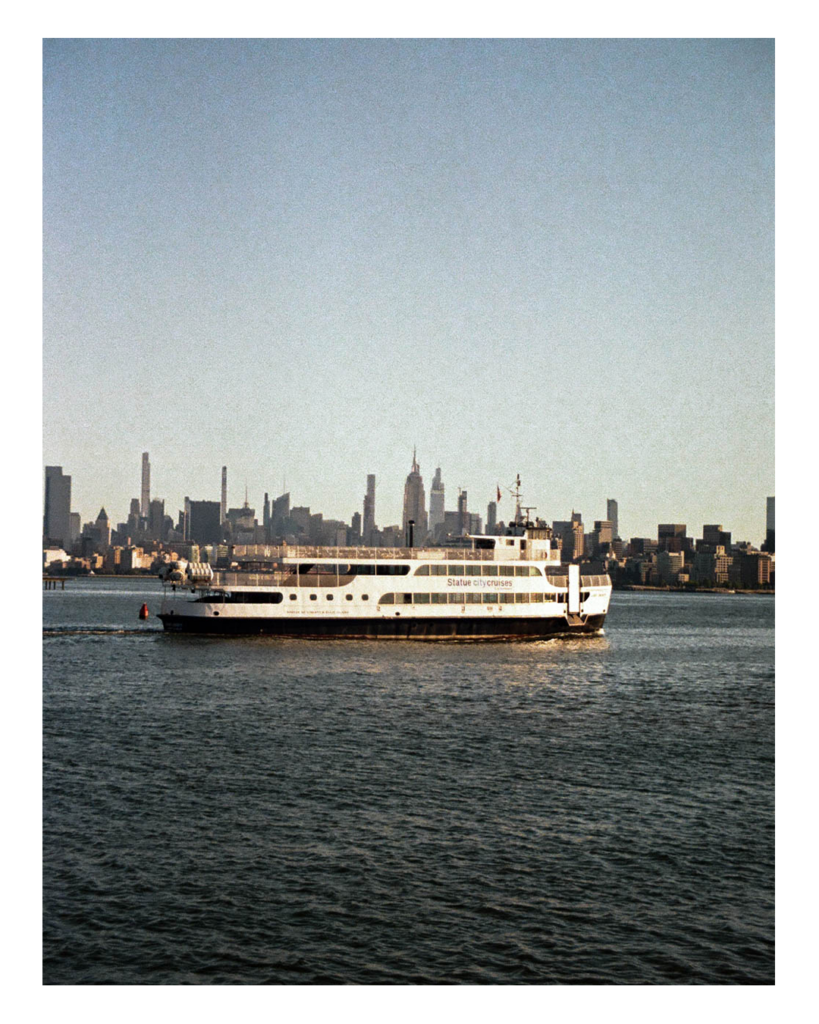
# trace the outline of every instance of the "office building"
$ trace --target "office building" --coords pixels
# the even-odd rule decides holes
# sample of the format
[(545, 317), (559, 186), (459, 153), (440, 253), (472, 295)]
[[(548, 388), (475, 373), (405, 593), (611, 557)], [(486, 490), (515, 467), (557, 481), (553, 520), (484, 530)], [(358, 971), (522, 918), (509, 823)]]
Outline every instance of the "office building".
[(369, 474), (367, 477), (367, 486), (363, 506), (363, 520), (362, 531), (363, 541), (365, 545), (372, 545), (373, 541), (373, 537), (376, 530), (375, 519), (375, 498), (376, 478), (374, 474)]
[(612, 524), (612, 540), (619, 539), (618, 504), (616, 500), (612, 499), (607, 499), (607, 506), (606, 519)]
[(221, 512), (220, 503), (215, 501), (193, 501), (185, 497), (185, 533), (184, 540), (201, 545), (219, 543), (222, 535)]
[(457, 535), (462, 536), (468, 531), (469, 525), (467, 503), (468, 499), (466, 490), (459, 489), (457, 503)]
[(147, 520), (149, 516), (150, 496), (150, 470), (149, 453), (145, 451), (142, 455), (141, 501), (140, 508), (140, 513), (143, 518)]
[(414, 525), (413, 534), (413, 544), (422, 544), (427, 534), (427, 517), (425, 491), (414, 449), (411, 470), (406, 479), (404, 493), (402, 527), (405, 538), (409, 537), (409, 524), (412, 520)]
[(220, 521), (223, 525), (226, 520), (227, 510), (227, 467), (223, 465), (221, 475), (221, 490), (220, 513)]
[(441, 474), (441, 468), (438, 467), (433, 478), (429, 500), (429, 506), (428, 527), (430, 532), (434, 533), (437, 526), (444, 524), (445, 504), (445, 490)]
[(488, 503), (487, 509), (486, 530), (486, 535), (492, 535), (495, 531), (497, 523), (497, 506), (496, 502), (492, 501)]
[(662, 551), (679, 552), (684, 550), (686, 537), (686, 524), (658, 524), (658, 550)]
[(71, 477), (63, 474), (61, 466), (45, 466), (45, 496), (43, 530), (44, 538), (56, 545), (64, 546), (70, 543), (71, 531), (70, 525), (71, 487)]
[(164, 499), (152, 499), (149, 504), (149, 508), (148, 527), (147, 532), (150, 539), (160, 541), (164, 539), (164, 521), (165, 517), (164, 506)]
[(770, 553), (775, 553), (775, 496), (769, 496), (766, 500), (766, 537), (761, 549), (765, 552)]
[(569, 521), (553, 521), (552, 526), (553, 537), (561, 541), (561, 561), (566, 564), (581, 559), (584, 554), (584, 529), (581, 514), (573, 512)]

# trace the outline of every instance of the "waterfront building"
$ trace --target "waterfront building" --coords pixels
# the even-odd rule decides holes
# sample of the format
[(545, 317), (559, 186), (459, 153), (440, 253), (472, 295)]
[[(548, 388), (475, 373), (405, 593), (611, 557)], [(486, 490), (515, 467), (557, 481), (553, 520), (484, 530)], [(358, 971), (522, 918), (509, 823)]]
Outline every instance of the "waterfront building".
[(70, 544), (71, 476), (63, 474), (61, 466), (45, 466), (45, 495), (43, 529), (43, 537), (59, 546)]
[(425, 492), (423, 483), (414, 448), (413, 455), (412, 468), (406, 479), (404, 493), (402, 526), (404, 538), (408, 536), (410, 520), (414, 521), (414, 544), (422, 544), (427, 537), (427, 517)]
[(429, 532), (434, 534), (437, 527), (444, 523), (445, 513), (445, 490), (441, 474), (441, 468), (438, 467), (433, 478), (429, 500), (429, 509), (428, 526)]
[(612, 529), (612, 539), (619, 539), (618, 504), (615, 499), (607, 499), (607, 504), (606, 519), (611, 523)]
[(143, 518), (147, 520), (149, 516), (150, 494), (150, 465), (148, 452), (142, 452), (141, 498), (140, 513)]
[(744, 551), (734, 561), (732, 578), (742, 587), (769, 586), (772, 581), (773, 561), (770, 554), (757, 551)]
[(729, 580), (730, 565), (732, 560), (730, 555), (726, 553), (725, 547), (721, 545), (715, 545), (713, 550), (698, 550), (694, 557), (692, 569), (692, 580), (700, 584), (723, 585), (727, 584)]
[(684, 570), (685, 564), (683, 551), (676, 552), (667, 550), (662, 550), (657, 553), (656, 568), (658, 582), (662, 585), (676, 585), (679, 581), (678, 577)]

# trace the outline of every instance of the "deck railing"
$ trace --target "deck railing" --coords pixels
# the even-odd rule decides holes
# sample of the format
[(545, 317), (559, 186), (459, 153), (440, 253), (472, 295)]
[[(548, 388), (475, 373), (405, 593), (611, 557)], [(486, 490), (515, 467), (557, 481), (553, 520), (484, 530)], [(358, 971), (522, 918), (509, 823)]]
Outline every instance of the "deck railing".
[(292, 559), (325, 561), (338, 559), (351, 560), (425, 560), (434, 561), (495, 560), (495, 549), (447, 548), (332, 547), (326, 546), (293, 546), (236, 545), (233, 549), (233, 557), (247, 561), (276, 560), (284, 558)]

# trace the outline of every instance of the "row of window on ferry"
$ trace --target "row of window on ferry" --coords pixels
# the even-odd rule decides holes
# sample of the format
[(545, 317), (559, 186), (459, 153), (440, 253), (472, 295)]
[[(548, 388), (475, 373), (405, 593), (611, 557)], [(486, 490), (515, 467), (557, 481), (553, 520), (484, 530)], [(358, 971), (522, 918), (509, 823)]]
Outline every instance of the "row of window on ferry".
[[(413, 604), (417, 605), (440, 604), (506, 604), (566, 602), (567, 593), (520, 592), (516, 593), (448, 593), (394, 593), (382, 595), (379, 599), (379, 604)], [(589, 592), (581, 592), (580, 599), (585, 601), (589, 596)]]
[[(475, 564), (424, 564), (416, 568), (413, 576), (444, 576), (525, 577), (542, 575), (540, 568), (530, 565), (503, 565), (479, 563)], [(409, 575), (411, 566), (403, 564), (354, 564), (342, 565), (318, 563), (302, 564), (298, 567), (298, 574), (302, 576), (311, 575), (349, 576), (370, 575)]]
[[(567, 599), (566, 593), (472, 593), (392, 593), (380, 596), (378, 604), (413, 604), (418, 605), (441, 604), (510, 604), (556, 602), (565, 603)], [(269, 592), (235, 591), (223, 592), (217, 591), (208, 593), (198, 599), (197, 603), (232, 603), (277, 604), (282, 602), (284, 595), (280, 592)], [(583, 602), (589, 597), (589, 591), (581, 591), (580, 597)], [(334, 601), (334, 595), (329, 593), (324, 596), (324, 601)], [(314, 592), (308, 596), (312, 602), (320, 599)], [(353, 601), (353, 594), (346, 594), (346, 601)], [(297, 600), (297, 594), (290, 594), (290, 600)], [(370, 595), (361, 595), (361, 600), (368, 600)]]

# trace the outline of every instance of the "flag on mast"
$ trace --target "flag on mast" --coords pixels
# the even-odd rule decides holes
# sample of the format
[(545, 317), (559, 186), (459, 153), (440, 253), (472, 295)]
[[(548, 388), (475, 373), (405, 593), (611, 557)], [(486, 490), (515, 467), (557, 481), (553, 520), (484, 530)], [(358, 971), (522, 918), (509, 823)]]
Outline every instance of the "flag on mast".
[(502, 497), (501, 492), (499, 485), (497, 485), (497, 501), (500, 502)]

